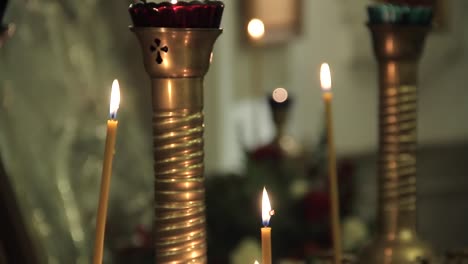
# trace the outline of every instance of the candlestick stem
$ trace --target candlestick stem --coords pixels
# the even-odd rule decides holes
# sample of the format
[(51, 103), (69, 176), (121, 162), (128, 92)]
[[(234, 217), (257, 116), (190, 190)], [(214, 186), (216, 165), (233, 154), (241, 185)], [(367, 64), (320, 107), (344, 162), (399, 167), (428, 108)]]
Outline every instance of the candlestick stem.
[(337, 176), (336, 163), (336, 155), (335, 151), (333, 126), (332, 107), (332, 94), (329, 92), (325, 92), (324, 95), (326, 119), (327, 133), (328, 159), (329, 178), (330, 192), (330, 202), (331, 206), (330, 211), (331, 224), (332, 234), (334, 258), (334, 263), (337, 264), (341, 263), (342, 259), (341, 232), (340, 225), (339, 202), (339, 193)]
[(104, 243), (106, 220), (107, 216), (108, 200), (112, 170), (112, 165), (114, 152), (114, 148), (116, 139), (116, 133), (118, 121), (112, 120), (108, 120), (107, 127), (107, 133), (105, 146), (104, 157), (101, 181), (100, 193), (98, 209), (97, 214), (96, 225), (96, 229), (94, 249), (93, 264), (101, 264), (103, 257)]

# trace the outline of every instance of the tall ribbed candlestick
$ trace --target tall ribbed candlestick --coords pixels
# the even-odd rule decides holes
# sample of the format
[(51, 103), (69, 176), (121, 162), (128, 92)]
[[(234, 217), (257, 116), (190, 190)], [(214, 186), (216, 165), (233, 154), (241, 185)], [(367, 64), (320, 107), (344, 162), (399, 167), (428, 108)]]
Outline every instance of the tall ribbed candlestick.
[(378, 233), (375, 240), (368, 247), (364, 249), (360, 257), (360, 263), (367, 264), (381, 263), (396, 264), (411, 264), (422, 259), (430, 260), (432, 256), (432, 250), (429, 245), (419, 239), (416, 230), (416, 194), (417, 104), (417, 80), (418, 64), (423, 50), (425, 39), (430, 27), (423, 26), (378, 25), (370, 25), (374, 49), (379, 66), (379, 143), (378, 178)]
[(203, 115), (203, 79), (208, 70), (211, 60), (212, 49), (215, 41), (223, 30), (216, 29), (177, 28), (133, 27), (141, 45), (145, 68), (151, 79), (152, 104), (153, 112), (153, 142), (155, 189), (155, 212), (154, 229), (155, 263), (206, 263), (205, 190), (204, 184)]

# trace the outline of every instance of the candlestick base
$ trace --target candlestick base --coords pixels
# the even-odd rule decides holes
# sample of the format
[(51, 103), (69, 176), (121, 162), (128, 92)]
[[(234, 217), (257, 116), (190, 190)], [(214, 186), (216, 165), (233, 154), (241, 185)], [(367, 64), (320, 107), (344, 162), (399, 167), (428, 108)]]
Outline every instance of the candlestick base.
[(393, 240), (389, 240), (385, 238), (381, 238), (374, 241), (366, 248), (361, 253), (359, 259), (359, 263), (366, 264), (386, 263), (397, 264), (404, 264), (427, 263), (434, 259), (432, 247), (427, 243), (417, 238), (415, 232), (414, 234), (402, 232), (399, 237)]

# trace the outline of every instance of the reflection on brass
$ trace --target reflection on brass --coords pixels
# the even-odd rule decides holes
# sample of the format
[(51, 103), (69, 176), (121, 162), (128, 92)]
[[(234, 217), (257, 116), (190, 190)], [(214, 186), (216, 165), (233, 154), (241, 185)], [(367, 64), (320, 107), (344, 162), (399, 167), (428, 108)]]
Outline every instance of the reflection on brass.
[(151, 79), (153, 114), (153, 140), (155, 187), (155, 218), (154, 225), (155, 263), (206, 263), (205, 192), (204, 182), (203, 119), (203, 78), (209, 68), (212, 49), (215, 41), (222, 31), (217, 29), (179, 29), (157, 28), (132, 28), (139, 40), (142, 48), (145, 68)]
[(416, 232), (416, 153), (417, 141), (416, 137), (417, 113), (417, 79), (418, 63), (423, 50), (425, 38), (430, 28), (425, 27), (395, 26), (381, 25), (370, 25), (375, 54), (379, 65), (379, 86), (380, 90), (379, 115), (379, 150), (378, 173), (378, 233), (375, 239), (361, 254), (359, 263), (368, 264), (380, 263), (385, 264), (412, 264), (433, 259), (431, 247), (419, 239)]

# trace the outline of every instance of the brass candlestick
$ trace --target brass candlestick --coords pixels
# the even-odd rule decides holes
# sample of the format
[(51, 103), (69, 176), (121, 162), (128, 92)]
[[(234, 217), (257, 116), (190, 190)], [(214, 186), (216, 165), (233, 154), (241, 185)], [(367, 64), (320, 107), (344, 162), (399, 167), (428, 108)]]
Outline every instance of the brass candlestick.
[(208, 70), (211, 60), (212, 48), (217, 38), (223, 30), (217, 29), (174, 28), (133, 27), (132, 31), (136, 33), (142, 48), (145, 68), (151, 79), (153, 116), (153, 140), (155, 184), (155, 219), (154, 223), (155, 263), (207, 263), (206, 250), (205, 206), (203, 131), (203, 79)]
[(275, 128), (276, 133), (272, 141), (269, 145), (279, 149), (282, 156), (286, 159), (295, 160), (299, 161), (302, 150), (296, 140), (292, 136), (288, 135), (286, 130), (289, 119), (289, 114), (294, 102), (293, 98), (289, 95), (286, 89), (282, 88), (278, 88), (273, 91), (272, 96), (268, 96), (268, 102), (270, 107), (272, 120)]
[(404, 264), (415, 263), (419, 260), (430, 260), (432, 256), (432, 251), (429, 245), (419, 239), (416, 232), (416, 150), (417, 142), (416, 138), (417, 112), (417, 81), (418, 63), (422, 53), (426, 36), (430, 28), (425, 26), (377, 25), (370, 25), (375, 55), (379, 65), (379, 151), (378, 174), (378, 233), (374, 242), (362, 251), (359, 263)]

